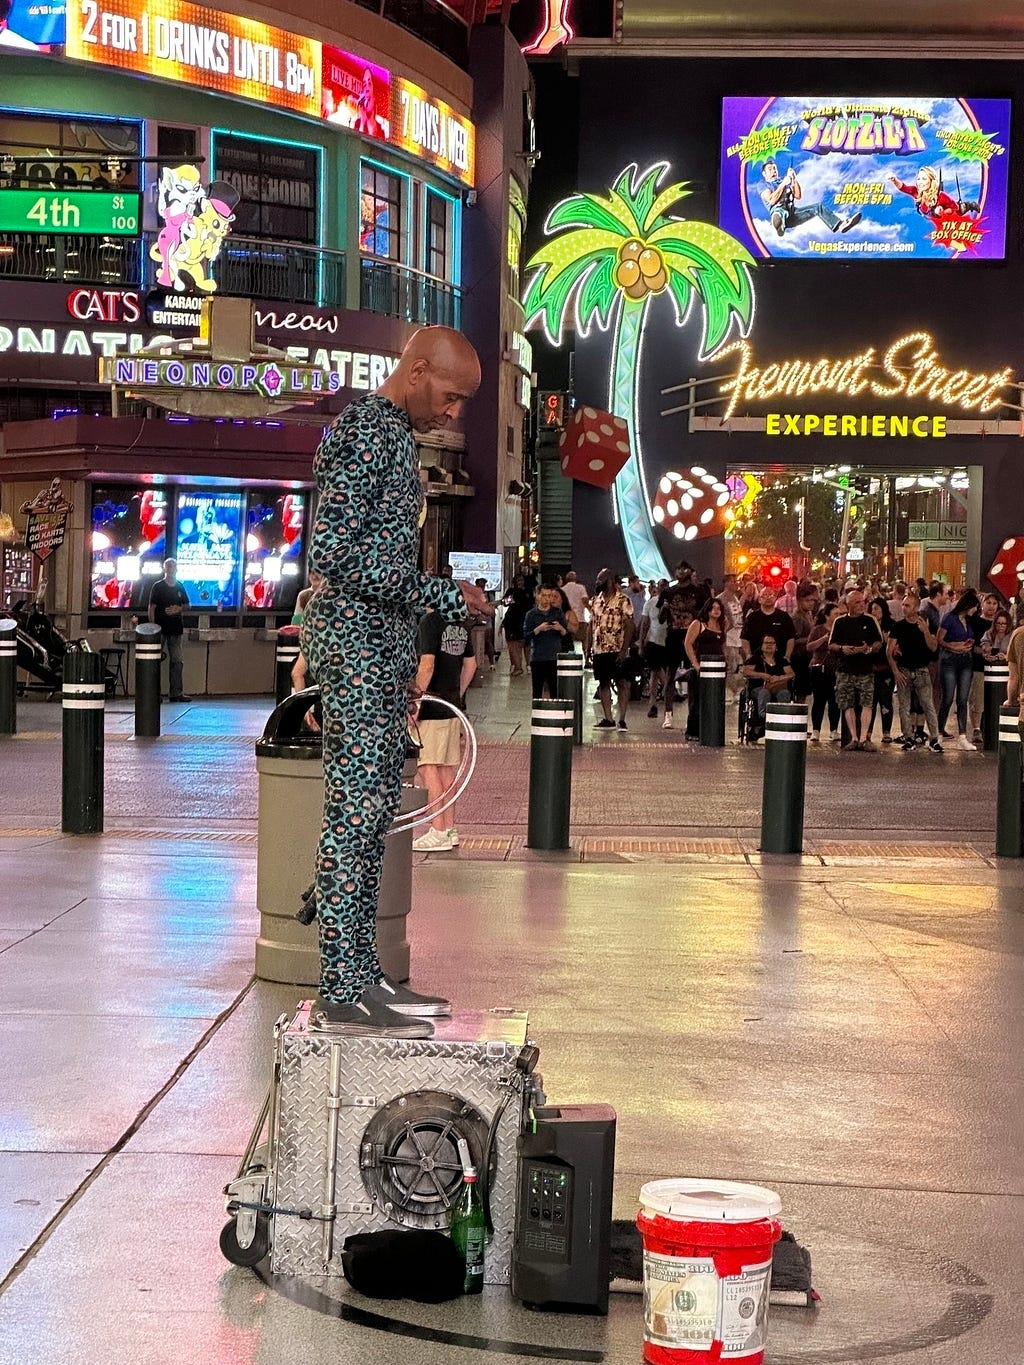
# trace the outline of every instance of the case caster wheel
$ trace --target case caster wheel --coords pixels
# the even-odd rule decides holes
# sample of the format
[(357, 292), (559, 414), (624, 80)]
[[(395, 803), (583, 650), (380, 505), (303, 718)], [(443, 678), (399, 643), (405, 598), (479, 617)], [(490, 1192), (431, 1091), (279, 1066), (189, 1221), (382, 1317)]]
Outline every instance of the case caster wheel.
[(221, 1251), (225, 1258), (232, 1264), (245, 1267), (254, 1267), (268, 1254), (270, 1241), (269, 1232), (269, 1220), (266, 1214), (257, 1212), (255, 1233), (251, 1245), (242, 1248), (237, 1241), (237, 1224), (235, 1218), (231, 1218), (222, 1229), (219, 1241)]

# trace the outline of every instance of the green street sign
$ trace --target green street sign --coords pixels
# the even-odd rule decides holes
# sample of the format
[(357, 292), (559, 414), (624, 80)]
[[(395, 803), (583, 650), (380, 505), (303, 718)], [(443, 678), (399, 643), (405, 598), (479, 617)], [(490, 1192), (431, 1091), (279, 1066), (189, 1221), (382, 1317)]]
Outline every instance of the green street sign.
[(137, 194), (81, 191), (0, 189), (0, 231), (29, 233), (128, 236), (138, 235), (141, 227), (141, 196)]

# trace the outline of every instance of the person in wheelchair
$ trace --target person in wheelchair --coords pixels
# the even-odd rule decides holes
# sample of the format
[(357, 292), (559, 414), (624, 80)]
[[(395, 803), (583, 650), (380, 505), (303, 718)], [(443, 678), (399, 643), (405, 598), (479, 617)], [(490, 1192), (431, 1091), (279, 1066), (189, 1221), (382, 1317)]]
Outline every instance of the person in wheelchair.
[(748, 658), (742, 670), (753, 700), (753, 714), (748, 725), (746, 736), (749, 742), (754, 742), (764, 734), (767, 705), (771, 702), (787, 702), (791, 700), (791, 688), (794, 672), (787, 660), (778, 654), (778, 643), (773, 635), (767, 633), (762, 640), (760, 648)]

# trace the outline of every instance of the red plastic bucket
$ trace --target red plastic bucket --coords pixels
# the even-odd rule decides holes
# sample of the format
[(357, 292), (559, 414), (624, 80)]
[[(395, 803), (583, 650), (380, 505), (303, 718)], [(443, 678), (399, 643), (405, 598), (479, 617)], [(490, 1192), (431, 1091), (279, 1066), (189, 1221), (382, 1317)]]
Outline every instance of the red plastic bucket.
[(642, 1186), (637, 1224), (643, 1241), (644, 1279), (644, 1332), (643, 1359), (653, 1365), (707, 1365), (721, 1361), (743, 1361), (745, 1365), (762, 1365), (767, 1337), (767, 1317), (773, 1245), (781, 1236), (781, 1200), (775, 1192), (753, 1185), (714, 1180), (671, 1179), (651, 1182)]

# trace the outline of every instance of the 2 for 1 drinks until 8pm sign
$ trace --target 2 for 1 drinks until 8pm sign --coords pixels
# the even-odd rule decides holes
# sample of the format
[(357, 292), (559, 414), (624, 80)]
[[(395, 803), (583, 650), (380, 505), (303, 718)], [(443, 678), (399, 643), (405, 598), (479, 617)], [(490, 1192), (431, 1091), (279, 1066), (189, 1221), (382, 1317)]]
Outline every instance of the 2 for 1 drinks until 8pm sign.
[(75, 59), (150, 75), (280, 107), (312, 117), (321, 115), (321, 45), (315, 40), (292, 34), (253, 20), (177, 0), (72, 0), (67, 13), (66, 55)]
[(996, 98), (760, 97), (727, 97), (723, 102), (720, 225), (760, 256), (851, 261), (1002, 259), (1005, 253), (1010, 103)]

